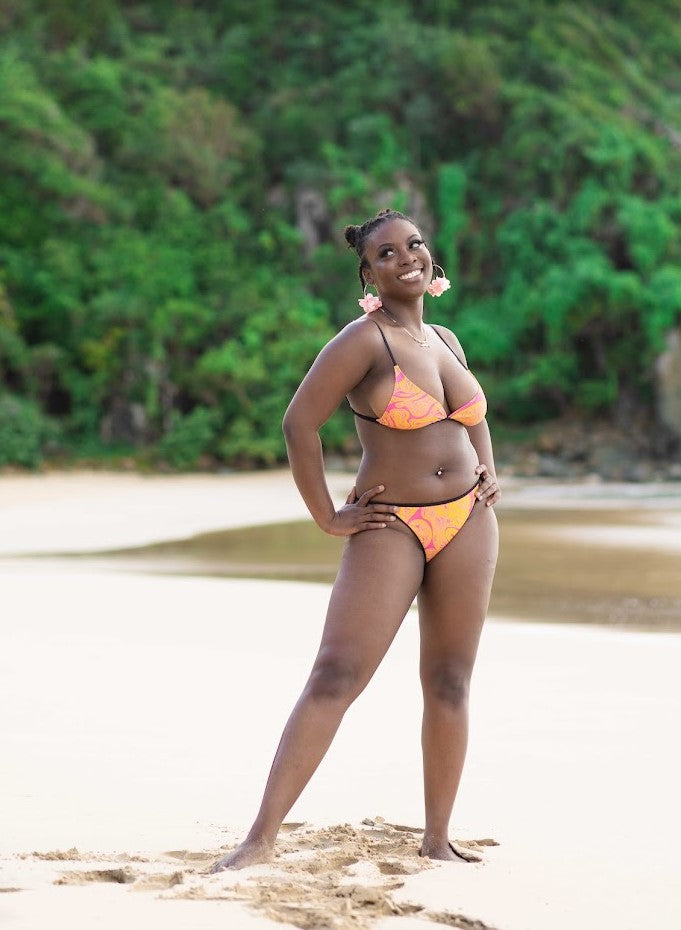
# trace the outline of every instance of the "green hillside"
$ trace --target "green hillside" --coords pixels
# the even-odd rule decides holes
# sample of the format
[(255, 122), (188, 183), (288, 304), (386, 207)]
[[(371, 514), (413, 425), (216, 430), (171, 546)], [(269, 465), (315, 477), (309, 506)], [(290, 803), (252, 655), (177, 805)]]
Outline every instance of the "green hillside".
[[(493, 423), (522, 426), (569, 414), (653, 422), (653, 361), (681, 314), (681, 23), (677, 2), (458, 2), (454, 0), (321, 2), (257, 0), (116, 3), (111, 0), (0, 0), (0, 464), (37, 465), (45, 456), (101, 458), (124, 453), (182, 468), (224, 463), (237, 466), (274, 463), (285, 456), (279, 421), (291, 395), (322, 343), (359, 312), (355, 254), (344, 249), (341, 228), (388, 204), (414, 214), (455, 286), (431, 308), (431, 318), (454, 327), (489, 397)], [(354, 429), (347, 413), (339, 413), (324, 430), (328, 449), (341, 448)]]

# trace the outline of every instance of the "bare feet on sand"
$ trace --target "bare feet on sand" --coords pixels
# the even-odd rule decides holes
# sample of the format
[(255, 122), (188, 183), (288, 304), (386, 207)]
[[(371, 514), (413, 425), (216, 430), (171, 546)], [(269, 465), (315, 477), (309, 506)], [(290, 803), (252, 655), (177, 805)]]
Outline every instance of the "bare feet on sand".
[(456, 846), (450, 841), (428, 841), (424, 838), (420, 852), (420, 856), (426, 856), (432, 859), (458, 862), (460, 863), (481, 862), (481, 857), (460, 846)]
[(235, 850), (216, 862), (210, 869), (210, 875), (229, 869), (238, 870), (252, 865), (264, 863), (272, 860), (273, 846), (265, 841), (245, 839)]

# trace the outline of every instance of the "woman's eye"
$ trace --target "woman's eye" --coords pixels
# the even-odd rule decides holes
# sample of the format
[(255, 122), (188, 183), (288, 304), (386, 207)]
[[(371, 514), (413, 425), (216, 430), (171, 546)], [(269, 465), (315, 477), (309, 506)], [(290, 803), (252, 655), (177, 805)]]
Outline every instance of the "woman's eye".
[[(387, 247), (379, 252), (379, 257), (384, 258), (394, 253), (395, 250), (391, 247)], [(410, 242), (408, 247), (412, 249), (415, 247), (419, 247), (423, 245), (423, 240), (417, 239)]]

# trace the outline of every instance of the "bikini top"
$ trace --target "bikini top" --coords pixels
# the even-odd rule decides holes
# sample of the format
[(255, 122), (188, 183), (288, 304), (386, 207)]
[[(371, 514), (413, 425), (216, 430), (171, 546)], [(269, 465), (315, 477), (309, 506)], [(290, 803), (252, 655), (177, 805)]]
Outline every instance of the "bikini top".
[[(407, 430), (418, 429), (447, 419), (459, 422), (466, 426), (475, 426), (485, 418), (487, 403), (482, 390), (476, 379), (478, 389), (470, 400), (448, 415), (440, 402), (415, 384), (406, 376), (395, 359), (382, 329), (376, 321), (372, 321), (378, 328), (394, 367), (394, 389), (387, 406), (380, 417), (372, 417), (359, 413), (350, 407), (355, 416), (390, 428)], [(436, 329), (432, 328), (450, 350), (460, 364), (468, 371), (470, 371)]]

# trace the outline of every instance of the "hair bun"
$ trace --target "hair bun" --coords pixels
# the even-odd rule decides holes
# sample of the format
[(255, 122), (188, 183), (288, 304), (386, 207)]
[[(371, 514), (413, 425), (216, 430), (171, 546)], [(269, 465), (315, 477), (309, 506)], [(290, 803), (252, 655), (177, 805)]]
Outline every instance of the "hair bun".
[(351, 225), (346, 226), (344, 230), (344, 236), (350, 248), (356, 248), (361, 227), (358, 225)]

